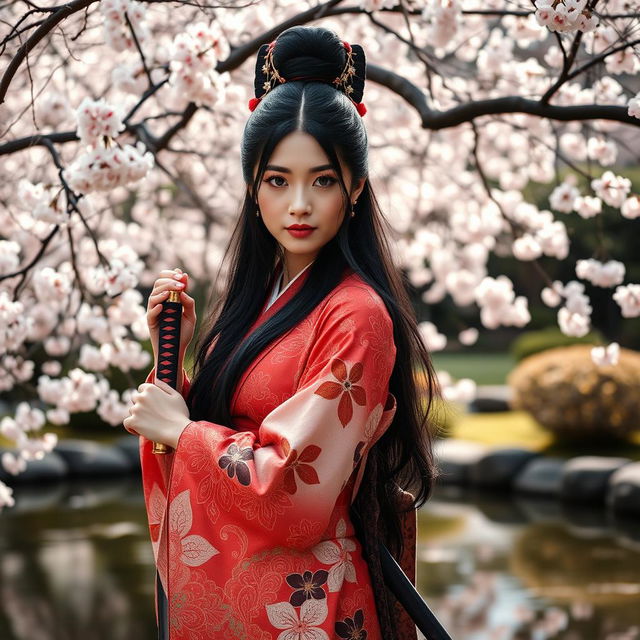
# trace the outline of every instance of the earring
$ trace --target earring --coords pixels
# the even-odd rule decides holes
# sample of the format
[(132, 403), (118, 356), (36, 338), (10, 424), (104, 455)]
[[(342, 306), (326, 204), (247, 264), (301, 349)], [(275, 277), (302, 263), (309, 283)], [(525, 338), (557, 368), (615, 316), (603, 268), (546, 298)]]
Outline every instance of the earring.
[(256, 211), (256, 216), (259, 217), (260, 215), (260, 211), (258, 207)]
[(355, 211), (354, 213), (353, 207), (357, 202), (357, 200), (352, 203), (351, 212), (351, 217), (354, 217), (355, 215)]

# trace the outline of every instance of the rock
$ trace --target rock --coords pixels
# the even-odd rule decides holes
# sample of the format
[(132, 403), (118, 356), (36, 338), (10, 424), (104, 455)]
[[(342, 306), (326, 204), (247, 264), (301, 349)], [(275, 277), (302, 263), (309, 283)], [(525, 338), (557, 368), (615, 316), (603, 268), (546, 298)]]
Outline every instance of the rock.
[(129, 482), (130, 474), (108, 474), (110, 475), (90, 476), (86, 475), (73, 477), (69, 480), (66, 493), (59, 506), (61, 513), (65, 510), (91, 509), (105, 505), (117, 505), (121, 508), (126, 493), (130, 488)]
[(524, 466), (533, 458), (540, 454), (526, 449), (513, 447), (496, 449), (484, 455), (474, 464), (469, 469), (469, 479), (472, 484), (481, 487), (491, 488), (510, 489), (515, 477)]
[(438, 466), (440, 470), (440, 474), (436, 482), (440, 484), (465, 484), (469, 482), (468, 469), (490, 450), (488, 446), (477, 442), (457, 439), (444, 438), (435, 440), (434, 447), (434, 455)]
[(560, 493), (562, 485), (562, 476), (563, 470), (566, 460), (558, 457), (548, 457), (540, 456), (529, 461), (517, 475), (513, 484), (513, 488), (517, 491), (521, 492), (541, 495), (556, 496)]
[(633, 514), (640, 514), (640, 462), (634, 462), (622, 466), (610, 475), (606, 500), (607, 506), (616, 512), (621, 512)]
[[(55, 450), (45, 454), (43, 458), (38, 460), (31, 460), (27, 461), (27, 466), (24, 471), (15, 476), (9, 473), (0, 465), (0, 481), (10, 486), (17, 484), (36, 482), (47, 482), (64, 478), (68, 475), (68, 467), (65, 461)], [(5, 452), (9, 452), (17, 457), (17, 449), (0, 448), (0, 458)]]
[(141, 468), (139, 446), (140, 438), (141, 437), (129, 434), (124, 436), (123, 436), (114, 441), (113, 445), (123, 451), (134, 468), (140, 472)]
[(565, 523), (569, 532), (577, 537), (588, 539), (592, 539), (599, 536), (605, 536), (611, 534), (610, 528), (611, 524), (609, 515), (601, 505), (595, 504), (586, 504), (582, 502), (569, 503), (565, 501), (561, 503), (562, 505), (562, 511)]
[(95, 442), (72, 439), (58, 441), (55, 451), (68, 463), (70, 476), (86, 476), (117, 475), (131, 473), (134, 469), (133, 465), (128, 457), (120, 448), (113, 446), (106, 446)]
[(526, 515), (520, 510), (510, 494), (500, 491), (488, 490), (486, 487), (481, 490), (479, 488), (473, 497), (473, 503), (478, 510), (491, 522), (509, 525), (524, 525), (528, 523)]
[(549, 523), (562, 525), (564, 522), (562, 511), (562, 503), (555, 497), (547, 495), (532, 493), (521, 493), (515, 494), (514, 499), (515, 503), (520, 510), (526, 515), (528, 521), (532, 523)]
[(615, 532), (615, 540), (617, 544), (636, 553), (640, 552), (640, 522), (635, 513), (619, 511), (612, 514), (612, 527)]
[(485, 385), (477, 387), (476, 398), (469, 403), (468, 410), (472, 412), (480, 413), (491, 412), (504, 412), (512, 410), (511, 404), (512, 392), (511, 388), (506, 385)]
[(629, 458), (598, 456), (579, 456), (569, 460), (564, 466), (561, 491), (560, 495), (562, 499), (572, 502), (584, 502), (593, 504), (604, 503), (609, 481), (614, 472), (630, 462)]

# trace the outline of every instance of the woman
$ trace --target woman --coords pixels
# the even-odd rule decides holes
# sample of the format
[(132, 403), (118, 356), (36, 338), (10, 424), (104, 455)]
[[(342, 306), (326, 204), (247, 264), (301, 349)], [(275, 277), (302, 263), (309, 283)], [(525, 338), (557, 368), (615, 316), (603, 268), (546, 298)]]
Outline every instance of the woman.
[[(327, 28), (295, 26), (260, 48), (256, 65), (256, 94), (242, 140), (242, 165), (247, 192), (232, 242), (228, 285), (199, 340), (192, 381), (183, 368), (177, 392), (149, 375), (124, 426), (140, 436), (143, 485), (154, 553), (168, 601), (171, 640), (226, 638), (319, 640), (329, 638), (381, 640), (415, 638), (415, 628), (382, 585), (375, 543), (380, 535), (411, 578), (415, 580), (415, 509), (429, 497), (435, 475), (427, 416), (437, 390), (430, 359), (422, 343), (404, 285), (392, 261), (379, 210), (367, 176), (367, 136), (362, 122), (365, 61), (360, 45), (349, 45)], [(187, 275), (163, 270), (149, 298), (148, 320), (155, 349), (158, 315), (169, 290), (179, 287), (184, 308), (181, 355), (190, 342), (195, 324), (194, 300), (186, 294)], [(175, 451), (163, 456), (151, 453), (152, 440), (170, 445)], [(426, 388), (417, 388), (412, 366), (424, 368)], [(356, 536), (355, 523), (364, 523)]]

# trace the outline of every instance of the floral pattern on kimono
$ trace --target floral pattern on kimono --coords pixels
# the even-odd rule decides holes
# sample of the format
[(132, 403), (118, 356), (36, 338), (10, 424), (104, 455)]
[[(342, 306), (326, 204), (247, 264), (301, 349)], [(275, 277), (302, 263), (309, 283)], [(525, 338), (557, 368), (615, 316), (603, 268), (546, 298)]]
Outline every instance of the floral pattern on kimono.
[[(301, 323), (268, 346), (245, 371), (235, 390), (231, 405), (234, 428), (204, 420), (190, 421), (181, 434), (174, 452), (159, 456), (151, 453), (151, 442), (140, 436), (143, 485), (154, 555), (168, 601), (171, 640), (210, 640), (216, 638), (245, 638), (249, 640), (318, 640), (343, 637), (382, 640), (367, 566), (349, 514), (366, 454), (391, 423), (397, 404), (387, 388), (396, 356), (392, 321), (379, 295), (351, 270), (336, 287)], [(286, 303), (304, 283), (305, 273), (255, 321), (252, 330)], [(186, 398), (191, 381), (184, 369), (182, 393)], [(146, 380), (154, 382), (153, 369)], [(169, 519), (164, 519), (167, 502)]]

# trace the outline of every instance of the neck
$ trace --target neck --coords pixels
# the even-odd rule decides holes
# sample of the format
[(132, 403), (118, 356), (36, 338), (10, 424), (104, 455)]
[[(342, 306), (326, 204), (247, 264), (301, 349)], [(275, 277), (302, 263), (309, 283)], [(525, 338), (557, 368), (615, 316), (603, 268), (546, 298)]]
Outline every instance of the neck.
[(281, 289), (283, 289), (298, 275), (307, 267), (312, 263), (314, 259), (309, 260), (308, 258), (296, 261), (286, 260), (283, 263), (283, 276)]

